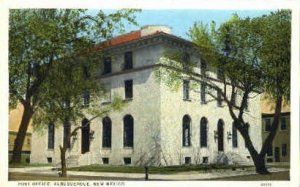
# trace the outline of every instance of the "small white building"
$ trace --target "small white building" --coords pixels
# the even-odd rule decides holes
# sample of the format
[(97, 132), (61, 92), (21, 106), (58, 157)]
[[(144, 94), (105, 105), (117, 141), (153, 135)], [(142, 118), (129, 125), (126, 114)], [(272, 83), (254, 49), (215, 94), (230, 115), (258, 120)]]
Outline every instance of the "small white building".
[[(201, 68), (206, 67), (206, 73), (217, 81), (216, 69), (207, 67), (200, 62), (200, 58), (193, 51), (193, 46), (191, 42), (175, 36), (171, 34), (171, 29), (164, 26), (147, 26), (139, 30), (111, 39), (112, 46), (106, 50), (111, 54), (104, 62), (104, 70), (101, 74), (101, 79), (110, 89), (110, 95), (106, 100), (98, 104), (109, 105), (110, 97), (115, 94), (123, 96), (127, 106), (120, 112), (113, 112), (104, 118), (93, 120), (89, 127), (85, 128), (74, 138), (67, 152), (67, 164), (73, 166), (95, 164), (128, 165), (169, 165), (223, 163), (228, 164), (253, 164), (242, 137), (232, 126), (232, 119), (225, 104), (216, 101), (206, 102), (211, 99), (210, 96), (189, 90), (189, 81), (184, 81), (182, 86), (176, 93), (157, 79), (154, 69), (158, 67), (157, 63), (162, 56), (164, 51), (176, 48), (187, 51), (191, 59), (195, 61), (201, 74)], [(42, 134), (33, 131), (32, 136), (31, 163), (47, 163), (60, 164), (60, 158), (59, 145), (63, 144), (64, 134), (68, 133), (69, 129), (64, 127), (54, 129), (51, 124)], [(249, 133), (256, 149), (260, 149), (262, 140), (261, 127), (260, 96), (259, 95), (248, 101), (248, 110), (245, 114), (245, 120), (250, 123)]]

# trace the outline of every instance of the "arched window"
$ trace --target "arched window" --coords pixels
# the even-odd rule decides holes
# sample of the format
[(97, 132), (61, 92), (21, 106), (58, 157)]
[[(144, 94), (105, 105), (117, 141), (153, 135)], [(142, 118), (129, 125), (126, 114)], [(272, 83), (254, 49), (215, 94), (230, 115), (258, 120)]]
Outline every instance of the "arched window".
[(50, 122), (52, 123), (49, 123), (48, 128), (48, 149), (54, 149), (54, 138), (55, 134), (54, 134), (55, 132), (54, 127), (54, 123)]
[(237, 148), (238, 146), (238, 137), (237, 130), (234, 125), (234, 121), (232, 124), (232, 146), (233, 148)]
[(103, 118), (102, 122), (103, 126), (102, 131), (102, 147), (106, 148), (110, 148), (111, 146), (111, 125), (112, 123), (110, 118), (108, 117), (104, 117), (106, 118)]
[(191, 145), (190, 136), (190, 124), (191, 120), (189, 116), (187, 115), (186, 114), (183, 118), (182, 125), (183, 125), (182, 128), (183, 130), (182, 135), (183, 141), (182, 139), (183, 146), (189, 146)]
[(204, 117), (203, 117), (200, 122), (200, 147), (207, 147), (207, 123), (208, 123), (206, 118)]
[(221, 119), (219, 119), (217, 127), (217, 131), (218, 137), (217, 135), (218, 139), (218, 151), (224, 151), (224, 121)]
[(123, 139), (123, 143), (124, 147), (133, 147), (134, 131), (134, 120), (132, 116), (131, 115), (127, 115), (123, 118), (124, 130)]

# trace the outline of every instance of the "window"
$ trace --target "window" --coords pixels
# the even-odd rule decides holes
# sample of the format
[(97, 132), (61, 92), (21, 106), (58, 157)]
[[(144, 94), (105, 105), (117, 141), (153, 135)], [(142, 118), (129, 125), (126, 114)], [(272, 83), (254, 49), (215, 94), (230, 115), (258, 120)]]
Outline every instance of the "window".
[(190, 121), (191, 121), (189, 116), (187, 115), (186, 114), (183, 118), (183, 128), (182, 128), (183, 130), (182, 135), (183, 139), (182, 144), (183, 142), (183, 146), (189, 146), (191, 145), (190, 138)]
[(102, 163), (105, 164), (109, 164), (109, 158), (105, 157), (103, 158), (102, 159)]
[(132, 99), (133, 95), (133, 81), (131, 80), (126, 80), (125, 83), (125, 99)]
[(54, 124), (52, 123), (51, 122), (48, 126), (48, 149), (54, 149), (54, 132), (55, 134), (54, 129)]
[(105, 148), (111, 148), (111, 121), (109, 117), (104, 117), (106, 118), (103, 118), (102, 122), (103, 126), (102, 133), (102, 147)]
[(63, 104), (64, 108), (70, 108), (70, 98), (69, 100), (68, 98), (64, 100)]
[(190, 163), (191, 165), (191, 157), (185, 157), (185, 164), (189, 165)]
[(285, 117), (281, 117), (281, 130), (286, 130), (287, 129), (286, 122), (286, 118)]
[(133, 68), (133, 62), (132, 53), (130, 50), (129, 52), (125, 52), (124, 59), (124, 70), (131, 69)]
[(201, 70), (201, 74), (204, 76), (206, 76), (207, 68), (207, 64), (205, 62), (201, 62), (200, 66)]
[(183, 69), (184, 71), (188, 71), (189, 69), (189, 67), (190, 55), (186, 52), (185, 51), (182, 58), (183, 62)]
[(272, 156), (273, 154), (273, 150), (272, 146), (273, 145), (269, 146), (267, 152), (267, 156)]
[(134, 133), (134, 120), (132, 116), (130, 115), (126, 115), (123, 119), (124, 126), (123, 143), (124, 147), (133, 147)]
[(188, 80), (184, 80), (183, 83), (183, 100), (189, 100), (189, 81)]
[(70, 130), (71, 126), (70, 124), (67, 120), (64, 124), (64, 132), (63, 141), (63, 145), (67, 147), (68, 148), (70, 148), (70, 141), (68, 140), (68, 136), (70, 136), (71, 131), (70, 133), (71, 128)]
[(89, 91), (85, 91), (83, 94), (83, 103), (84, 107), (89, 107), (90, 101), (90, 95)]
[(124, 157), (124, 159), (123, 160), (125, 165), (130, 165), (131, 163), (131, 158), (129, 157)]
[(52, 157), (47, 157), (47, 163), (52, 163)]
[(110, 73), (111, 73), (111, 57), (105, 57), (103, 61), (103, 73), (102, 74), (104, 75)]
[(282, 156), (286, 156), (287, 154), (287, 144), (282, 144)]
[(232, 105), (234, 105), (235, 107), (236, 103), (236, 92), (233, 92), (232, 94), (231, 101)]
[(217, 106), (220, 107), (222, 106), (222, 98), (221, 93), (218, 89), (217, 94)]
[(208, 157), (202, 157), (202, 162), (203, 164), (207, 164), (208, 162)]
[(205, 83), (201, 83), (201, 94), (200, 92), (201, 96), (201, 103), (206, 103), (206, 84)]
[(207, 147), (207, 123), (208, 123), (206, 118), (204, 117), (203, 117), (200, 122), (200, 147)]
[(238, 146), (238, 138), (237, 135), (238, 137), (237, 130), (234, 125), (234, 123), (233, 121), (232, 128), (232, 146), (233, 148), (237, 148)]
[(265, 122), (265, 131), (270, 132), (271, 130), (271, 119), (268, 118), (264, 120)]
[(224, 76), (222, 69), (218, 68), (217, 71), (217, 79), (222, 80), (223, 80)]
[(246, 99), (245, 106), (245, 110), (248, 111), (249, 109), (249, 101), (250, 100)]
[(85, 79), (91, 78), (90, 77), (90, 71), (88, 66), (84, 65), (83, 68), (83, 75)]
[[(249, 130), (250, 127), (248, 123), (245, 124), (246, 132), (250, 137)], [(247, 149), (247, 145), (245, 140), (245, 146)]]

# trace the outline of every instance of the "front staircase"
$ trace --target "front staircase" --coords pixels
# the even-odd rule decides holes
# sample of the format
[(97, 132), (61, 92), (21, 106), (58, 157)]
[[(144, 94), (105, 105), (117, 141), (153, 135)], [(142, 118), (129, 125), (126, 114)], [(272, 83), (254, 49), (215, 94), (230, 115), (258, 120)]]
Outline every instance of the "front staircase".
[[(66, 160), (66, 165), (68, 168), (73, 167), (77, 167), (79, 166), (79, 162), (78, 162), (80, 155), (71, 155), (67, 157)], [(56, 169), (57, 168), (60, 168), (61, 166), (61, 162), (59, 162), (55, 164)]]
[(214, 161), (216, 164), (229, 165), (248, 165), (250, 164), (248, 160), (247, 159), (242, 157), (240, 154), (232, 152), (225, 153), (223, 152), (218, 152), (216, 157), (215, 157)]

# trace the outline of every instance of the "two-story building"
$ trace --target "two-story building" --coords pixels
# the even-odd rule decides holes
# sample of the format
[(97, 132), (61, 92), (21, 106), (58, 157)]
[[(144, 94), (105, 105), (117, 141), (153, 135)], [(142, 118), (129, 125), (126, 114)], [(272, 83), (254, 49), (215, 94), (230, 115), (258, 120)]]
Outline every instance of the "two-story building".
[[(209, 95), (191, 90), (189, 80), (184, 81), (178, 90), (174, 91), (157, 79), (154, 71), (160, 67), (157, 63), (166, 51), (175, 48), (186, 52), (195, 63), (199, 71), (204, 72), (212, 78), (217, 79), (216, 69), (207, 66), (194, 51), (191, 42), (171, 34), (171, 29), (165, 26), (147, 26), (139, 30), (114, 38), (110, 42), (110, 47), (104, 49), (107, 56), (103, 62), (99, 60), (99, 63), (103, 63), (103, 71), (99, 73), (99, 77), (110, 91), (107, 97), (98, 104), (103, 105), (109, 105), (111, 97), (116, 94), (122, 96), (127, 105), (121, 112), (111, 112), (108, 116), (94, 120), (74, 138), (67, 152), (68, 164), (73, 165), (105, 164), (120, 165), (169, 165), (192, 164), (223, 163), (251, 164), (252, 160), (242, 137), (232, 125), (233, 121), (225, 104), (220, 101), (206, 102), (211, 99)], [(54, 128), (54, 124), (49, 124), (43, 134), (33, 131), (31, 161), (33, 163), (51, 163), (58, 164), (60, 160), (59, 144), (61, 146), (65, 136), (70, 130), (69, 126)], [(245, 114), (245, 119), (250, 125), (249, 132), (254, 144), (255, 148), (260, 149), (261, 145), (261, 128), (260, 95), (249, 100), (248, 110)], [(82, 124), (86, 123), (86, 119), (82, 119)], [(200, 85), (201, 90), (206, 89)]]
[[(273, 162), (284, 162), (289, 163), (290, 161), (290, 109), (289, 105), (283, 105), (282, 108), (281, 116), (278, 128), (272, 144), (272, 147), (270, 147), (268, 152), (266, 156), (266, 162), (270, 163)], [(262, 140), (266, 139), (270, 131), (270, 129), (274, 119), (274, 108), (270, 102), (271, 101), (265, 100), (267, 99), (262, 99)]]

